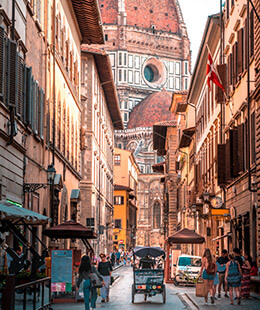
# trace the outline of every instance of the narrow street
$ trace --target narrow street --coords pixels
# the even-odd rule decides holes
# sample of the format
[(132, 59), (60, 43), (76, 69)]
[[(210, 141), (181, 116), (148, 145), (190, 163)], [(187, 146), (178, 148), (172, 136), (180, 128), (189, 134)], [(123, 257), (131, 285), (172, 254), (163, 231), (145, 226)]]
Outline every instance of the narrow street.
[[(225, 310), (230, 309), (234, 309), (234, 306), (230, 305), (230, 302), (228, 298), (217, 299), (215, 305), (204, 306), (204, 299), (202, 298), (195, 297), (195, 287), (176, 287), (172, 284), (167, 285), (166, 303), (162, 304), (162, 296), (160, 295), (148, 298), (148, 300), (144, 301), (143, 295), (136, 295), (135, 304), (131, 304), (131, 287), (133, 282), (132, 267), (123, 267), (114, 272), (114, 276), (120, 275), (119, 277), (112, 286), (110, 293), (110, 303), (101, 303), (100, 297), (98, 297), (97, 304), (97, 309), (111, 309), (115, 310), (134, 309), (142, 310), (147, 309), (147, 310), (159, 308), (164, 310), (194, 309), (207, 309), (213, 306), (215, 310), (219, 310), (225, 308)], [(242, 305), (238, 308), (242, 310), (246, 309), (255, 310), (260, 309), (260, 295), (254, 295), (248, 300), (242, 300)], [(72, 304), (55, 304), (51, 306), (55, 310), (66, 310), (72, 308)], [(73, 304), (73, 310), (84, 310), (84, 303), (79, 303), (77, 304)]]

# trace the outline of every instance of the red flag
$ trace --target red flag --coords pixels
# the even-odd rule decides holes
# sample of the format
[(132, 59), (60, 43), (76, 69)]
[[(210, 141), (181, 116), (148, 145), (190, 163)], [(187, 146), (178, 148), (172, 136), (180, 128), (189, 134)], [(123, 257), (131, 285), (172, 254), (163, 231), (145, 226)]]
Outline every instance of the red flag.
[(210, 90), (210, 81), (211, 81), (223, 90), (224, 94), (225, 92), (224, 88), (220, 80), (211, 55), (209, 51), (208, 56), (207, 67), (206, 71), (207, 79), (207, 83)]

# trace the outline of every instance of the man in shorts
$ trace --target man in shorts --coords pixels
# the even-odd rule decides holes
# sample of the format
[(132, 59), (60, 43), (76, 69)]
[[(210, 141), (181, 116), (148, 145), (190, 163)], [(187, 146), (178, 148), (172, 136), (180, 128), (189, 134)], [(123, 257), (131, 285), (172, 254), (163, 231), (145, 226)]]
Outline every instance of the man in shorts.
[(227, 292), (228, 288), (225, 282), (225, 272), (226, 268), (225, 267), (228, 261), (229, 261), (228, 257), (228, 253), (227, 250), (223, 249), (222, 251), (222, 255), (217, 259), (217, 264), (219, 276), (218, 293), (218, 298), (221, 298), (221, 285), (223, 285), (223, 289), (225, 293), (225, 297), (229, 298), (228, 297)]

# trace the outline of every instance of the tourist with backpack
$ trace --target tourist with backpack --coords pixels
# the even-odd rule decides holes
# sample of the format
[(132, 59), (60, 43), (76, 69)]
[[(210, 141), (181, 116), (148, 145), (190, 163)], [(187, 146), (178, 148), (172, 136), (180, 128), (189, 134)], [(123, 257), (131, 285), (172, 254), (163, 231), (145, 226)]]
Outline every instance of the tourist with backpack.
[(242, 273), (239, 261), (235, 260), (235, 258), (233, 254), (229, 254), (229, 260), (230, 260), (226, 265), (225, 281), (229, 288), (229, 293), (231, 304), (232, 306), (234, 304), (233, 297), (233, 287), (238, 301), (238, 305), (242, 304), (241, 303), (240, 291), (241, 283), (241, 277)]
[(214, 290), (213, 286), (215, 275), (216, 277), (217, 268), (216, 263), (211, 253), (210, 249), (206, 248), (202, 258), (202, 263), (200, 273), (200, 277), (201, 275), (203, 279), (205, 284), (205, 291), (206, 289), (205, 296), (205, 305), (208, 305), (208, 294), (210, 291), (211, 303), (214, 304)]

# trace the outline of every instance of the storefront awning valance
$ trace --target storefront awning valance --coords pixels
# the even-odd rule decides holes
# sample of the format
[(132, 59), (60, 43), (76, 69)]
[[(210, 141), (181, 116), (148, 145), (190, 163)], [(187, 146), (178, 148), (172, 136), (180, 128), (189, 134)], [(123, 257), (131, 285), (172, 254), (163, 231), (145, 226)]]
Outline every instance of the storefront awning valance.
[(29, 225), (42, 225), (47, 223), (51, 221), (51, 219), (46, 216), (40, 214), (30, 210), (26, 209), (21, 206), (15, 205), (15, 203), (13, 203), (7, 200), (1, 200), (0, 203), (0, 220), (9, 220), (16, 223), (19, 223), (19, 221), (23, 221), (25, 223)]

